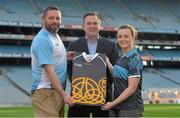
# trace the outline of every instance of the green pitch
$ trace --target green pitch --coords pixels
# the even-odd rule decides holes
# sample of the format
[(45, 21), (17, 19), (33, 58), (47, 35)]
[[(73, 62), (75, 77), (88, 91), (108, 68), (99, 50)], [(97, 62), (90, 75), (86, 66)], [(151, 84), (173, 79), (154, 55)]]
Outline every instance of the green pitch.
[[(146, 104), (145, 106), (144, 117), (180, 117), (180, 104), (157, 104), (159, 105), (155, 104)], [(33, 112), (31, 107), (30, 106), (26, 106), (24, 107), (0, 107), (0, 117), (33, 117)], [(65, 109), (65, 113), (68, 113), (67, 112), (67, 106)], [(66, 114), (65, 115), (66, 118)]]
[(144, 106), (146, 107), (145, 108), (144, 117), (180, 117), (180, 104), (157, 104), (159, 105), (155, 104), (148, 104)]
[(28, 106), (24, 106), (26, 107), (0, 107), (0, 117), (32, 117), (33, 115), (32, 107)]

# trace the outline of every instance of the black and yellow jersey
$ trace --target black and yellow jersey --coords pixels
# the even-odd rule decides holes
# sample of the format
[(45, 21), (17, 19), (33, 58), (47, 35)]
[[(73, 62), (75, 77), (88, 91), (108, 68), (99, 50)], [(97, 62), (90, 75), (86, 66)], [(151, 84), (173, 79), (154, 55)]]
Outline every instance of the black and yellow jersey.
[(97, 53), (93, 55), (86, 54), (85, 52), (81, 53), (77, 52), (75, 52), (75, 56), (73, 59), (72, 85), (71, 95), (72, 95), (74, 105), (75, 104), (82, 104), (87, 105), (100, 106), (104, 104), (105, 104), (106, 100), (106, 71), (105, 54)]

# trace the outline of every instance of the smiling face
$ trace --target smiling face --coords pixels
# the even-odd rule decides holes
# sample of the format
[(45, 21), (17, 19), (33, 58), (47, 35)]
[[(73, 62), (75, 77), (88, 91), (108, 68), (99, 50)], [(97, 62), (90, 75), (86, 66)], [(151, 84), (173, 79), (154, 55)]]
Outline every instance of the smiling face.
[(60, 28), (61, 20), (61, 15), (60, 11), (56, 10), (48, 10), (50, 11), (46, 11), (48, 12), (42, 16), (42, 19), (43, 25), (49, 32), (53, 33), (58, 32), (59, 28)]
[(132, 32), (130, 28), (121, 28), (123, 29), (119, 29), (117, 33), (117, 39), (119, 46), (123, 49), (121, 50), (130, 51), (132, 48), (133, 50), (133, 48), (135, 37), (134, 37)]
[(85, 32), (87, 38), (91, 40), (92, 39), (97, 39), (98, 34), (99, 36), (100, 24), (100, 19), (95, 15), (89, 15), (84, 18), (83, 28)]

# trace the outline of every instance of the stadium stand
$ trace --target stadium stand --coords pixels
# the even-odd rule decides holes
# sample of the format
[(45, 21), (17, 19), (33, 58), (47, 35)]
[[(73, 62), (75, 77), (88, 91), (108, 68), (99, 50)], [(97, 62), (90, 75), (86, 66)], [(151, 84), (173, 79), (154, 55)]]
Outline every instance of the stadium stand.
[(29, 59), (30, 57), (30, 47), (28, 46), (18, 45), (20, 46), (14, 45), (0, 45), (0, 51), (1, 49), (0, 56), (2, 57), (6, 57), (10, 58), (17, 57), (24, 58), (22, 57), (26, 58), (28, 57)]
[[(24, 25), (28, 25), (28, 23), (35, 24), (40, 24), (40, 20), (39, 17), (42, 9), (48, 5), (56, 5), (60, 7), (62, 11), (63, 19), (63, 25), (73, 24), (74, 25), (81, 25), (81, 18), (85, 12), (90, 11), (97, 11), (101, 16), (103, 21), (103, 25), (117, 27), (122, 24), (126, 24), (128, 23), (133, 25), (139, 29), (143, 30), (147, 30), (154, 31), (152, 30), (166, 31), (168, 30), (177, 31), (180, 29), (179, 20), (180, 19), (179, 15), (180, 9), (178, 5), (179, 1), (175, 0), (172, 2), (168, 0), (149, 0), (151, 1), (143, 0), (135, 0), (137, 1), (129, 0), (116, 0), (112, 2), (111, 0), (97, 0), (99, 1), (93, 0), (89, 1), (79, 0), (73, 1), (75, 0), (55, 0), (51, 1), (45, 0), (23, 0), (19, 3), (18, 0), (14, 0), (10, 1), (0, 1), (0, 5), (2, 3), (0, 15), (5, 17), (0, 18), (1, 23), (8, 22), (13, 23), (11, 22), (16, 22), (20, 23), (24, 23)], [(170, 21), (171, 25), (168, 24)]]
[[(146, 90), (150, 89), (151, 88), (167, 88), (165, 87), (171, 88), (175, 88), (179, 87), (180, 84), (180, 80), (173, 76), (169, 76), (173, 74), (173, 73), (170, 72), (168, 68), (167, 69), (163, 69), (166, 71), (164, 72), (158, 70), (159, 69), (151, 68), (145, 68), (143, 72), (143, 78), (144, 76), (143, 83), (143, 89)], [(177, 69), (172, 69), (176, 71), (176, 72), (180, 70), (179, 69), (175, 70)], [(177, 73), (176, 73), (176, 76), (180, 75)], [(173, 82), (170, 80), (174, 80)], [(167, 72), (169, 73), (164, 73)], [(178, 82), (179, 84), (177, 84)]]
[[(159, 2), (157, 4), (156, 0), (146, 1), (148, 0), (139, 0), (135, 1), (131, 0), (122, 0), (128, 7), (130, 9), (135, 13), (137, 18), (142, 20), (146, 22), (152, 26), (152, 27), (156, 28), (156, 27), (164, 29), (167, 28), (171, 29), (171, 27), (176, 28), (179, 28), (175, 26), (176, 23), (173, 22), (178, 22), (174, 19), (176, 18), (165, 9), (158, 4)], [(172, 22), (171, 26), (170, 26), (167, 24), (166, 23), (168, 22)], [(149, 8), (151, 9), (148, 9)]]
[[(41, 26), (40, 14), (45, 7), (49, 5), (58, 5), (62, 11), (62, 26), (59, 32), (66, 48), (70, 40), (72, 41), (83, 35), (82, 24), (82, 18), (85, 13), (89, 11), (97, 11), (102, 19), (102, 25), (100, 33), (103, 36), (108, 38), (114, 42), (116, 42), (116, 31), (118, 27), (123, 24), (130, 24), (135, 26), (140, 32), (136, 43), (136, 47), (143, 60), (144, 65), (143, 78), (143, 99), (148, 103), (150, 102), (155, 103), (161, 101), (165, 103), (170, 102), (178, 103), (180, 91), (179, 86), (180, 88), (180, 52), (179, 54), (180, 46), (180, 0), (112, 0), (47, 0), (1, 0), (0, 3), (0, 73), (0, 105), (25, 104), (31, 104), (29, 95), (32, 78), (30, 64), (31, 59), (30, 56), (30, 45), (34, 36), (39, 30)], [(153, 98), (154, 93), (159, 93), (157, 99)], [(70, 91), (70, 86), (68, 81), (67, 87), (67, 91)]]
[(180, 58), (180, 54), (178, 50), (148, 50), (148, 53), (152, 55), (153, 56), (153, 60), (157, 60), (172, 61), (178, 61)]
[(175, 18), (176, 16), (177, 21), (180, 22), (180, 13), (179, 15), (180, 7), (179, 8), (180, 1), (178, 0), (174, 0), (173, 2), (170, 0), (159, 0), (162, 5), (172, 14), (174, 15)]
[(29, 94), (30, 96), (30, 91), (32, 79), (31, 70), (30, 66), (24, 66), (18, 65), (14, 66), (10, 65), (1, 65), (0, 70), (1, 71), (0, 78), (0, 106), (7, 105), (16, 105), (29, 104), (31, 101)]

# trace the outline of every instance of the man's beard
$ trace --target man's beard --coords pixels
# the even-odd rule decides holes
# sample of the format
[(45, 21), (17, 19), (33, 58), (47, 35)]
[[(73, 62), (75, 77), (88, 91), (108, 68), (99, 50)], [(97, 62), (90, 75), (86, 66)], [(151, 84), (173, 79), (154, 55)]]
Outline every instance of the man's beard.
[(48, 31), (49, 29), (49, 32), (53, 33), (57, 33), (59, 29), (59, 27), (49, 27)]
[(51, 26), (53, 25), (46, 25), (46, 28), (49, 32), (53, 33), (57, 33), (60, 27), (61, 26), (55, 26), (57, 25), (53, 26), (55, 25)]

